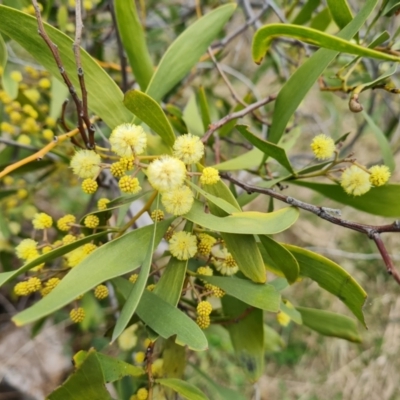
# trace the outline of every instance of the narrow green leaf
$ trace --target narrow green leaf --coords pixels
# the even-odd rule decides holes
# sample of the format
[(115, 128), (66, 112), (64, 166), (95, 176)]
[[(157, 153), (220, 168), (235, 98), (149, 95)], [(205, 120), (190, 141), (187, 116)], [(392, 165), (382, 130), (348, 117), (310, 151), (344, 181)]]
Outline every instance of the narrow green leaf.
[(182, 346), (186, 346), (195, 351), (205, 351), (208, 347), (208, 342), (203, 332), (194, 321), (181, 311), (165, 301), (152, 292), (145, 290), (136, 312), (139, 317), (153, 330), (162, 337), (166, 339), (176, 335), (175, 342)]
[(172, 378), (167, 379), (156, 379), (156, 383), (174, 390), (176, 392), (186, 399), (193, 400), (209, 400), (202, 391), (195, 386), (185, 381), (178, 379)]
[(263, 315), (262, 310), (255, 308), (249, 311), (249, 306), (241, 301), (229, 296), (224, 296), (221, 300), (224, 312), (224, 314), (232, 320), (231, 324), (225, 325), (228, 331), (237, 357), (241, 366), (251, 381), (255, 381), (264, 373), (264, 338)]
[(364, 111), (362, 111), (362, 115), (366, 120), (372, 131), (379, 145), (384, 163), (388, 167), (393, 174), (396, 166), (392, 149), (390, 144), (387, 138), (380, 128), (368, 114)]
[[(113, 128), (117, 125), (122, 123), (131, 121), (133, 116), (123, 105), (123, 95), (119, 88), (111, 78), (85, 50), (81, 49), (81, 55), (83, 67), (85, 74), (86, 87), (89, 93), (88, 100), (90, 109), (102, 118), (109, 127)], [(37, 23), (35, 18), (27, 14), (5, 6), (0, 5), (0, 32), (4, 33), (21, 45), (41, 64), (58, 79), (62, 81), (58, 68), (47, 46), (41, 37), (37, 33)], [(45, 23), (44, 23), (46, 31), (54, 43), (58, 46), (64, 66), (72, 82), (80, 95), (79, 85), (74, 55), (72, 49), (73, 40), (55, 28)]]
[(346, 316), (334, 313), (328, 311), (302, 307), (296, 307), (301, 314), (304, 325), (318, 332), (323, 335), (336, 337), (359, 343), (362, 341), (360, 334), (357, 327), (356, 321)]
[(400, 1), (398, 0), (389, 0), (384, 9), (382, 15), (388, 16), (389, 17), (395, 14), (400, 7)]
[(298, 279), (299, 273), (299, 266), (294, 256), (284, 247), (280, 244), (269, 237), (264, 235), (260, 235), (259, 238), (266, 251), (274, 261), (280, 268), (284, 274), (288, 282), (292, 284)]
[(261, 309), (267, 311), (274, 312), (278, 312), (280, 308), (280, 294), (274, 287), (268, 284), (259, 284), (245, 279), (241, 279), (234, 277), (206, 276), (201, 276), (201, 279), (206, 281), (221, 288), (228, 294), (238, 299), (247, 304)]
[(203, 86), (200, 86), (198, 94), (198, 96), (200, 111), (203, 124), (203, 128), (204, 132), (207, 131), (212, 121), (211, 120), (210, 112), (209, 108), (205, 91)]
[(200, 18), (183, 32), (170, 46), (162, 58), (147, 88), (146, 93), (158, 102), (178, 83), (182, 80), (198, 61), (235, 11), (237, 5), (231, 3), (219, 7)]
[(115, 0), (114, 5), (118, 30), (131, 67), (135, 77), (142, 90), (145, 90), (149, 83), (153, 74), (153, 66), (147, 46), (144, 32), (137, 11), (135, 2), (130, 0)]
[(89, 352), (85, 359), (68, 379), (65, 383), (48, 396), (48, 400), (63, 400), (68, 399), (91, 400), (113, 400), (106, 388), (102, 368), (95, 352)]
[(289, 172), (294, 173), (294, 171), (291, 165), (286, 153), (284, 149), (275, 144), (271, 143), (260, 138), (255, 135), (248, 130), (248, 126), (242, 125), (237, 125), (236, 127), (239, 132), (251, 143), (260, 150), (267, 156), (272, 158), (279, 162), (284, 168), (286, 168)]
[(299, 12), (294, 19), (292, 23), (298, 25), (303, 25), (307, 23), (311, 18), (312, 17), (312, 13), (317, 9), (320, 3), (320, 0), (308, 0), (301, 8)]
[[(158, 223), (156, 221), (153, 225), (153, 232), (150, 240), (146, 247), (147, 248), (145, 257), (142, 264), (138, 278), (133, 287), (122, 309), (113, 331), (111, 342), (114, 342), (126, 328), (138, 305), (141, 297), (146, 286), (151, 267), (155, 246), (159, 243), (156, 240)], [(159, 196), (157, 196), (157, 204), (156, 208), (158, 208), (159, 200)]]
[(280, 310), (284, 313), (288, 315), (294, 322), (300, 325), (302, 325), (303, 324), (302, 317), (299, 311), (292, 307), (287, 306), (282, 300), (280, 307)]
[(96, 353), (97, 358), (100, 364), (102, 369), (105, 382), (113, 382), (117, 380), (121, 379), (125, 376), (131, 376), (135, 377), (143, 375), (145, 373), (144, 369), (125, 362), (121, 360), (111, 357), (101, 353)]
[(362, 310), (367, 294), (351, 275), (337, 264), (330, 260), (316, 253), (291, 245), (284, 245), (296, 258), (300, 267), (300, 274), (313, 280), (324, 289), (338, 297), (353, 313), (365, 327), (365, 322)]
[(175, 135), (173, 129), (160, 105), (148, 95), (138, 90), (130, 90), (125, 94), (124, 103), (129, 110), (152, 129), (156, 133), (171, 147), (175, 141)]
[[(272, 125), (269, 134), (268, 140), (273, 143), (278, 143), (284, 132), (287, 124), (295, 111), (308, 92), (328, 65), (333, 61), (338, 54), (335, 50), (320, 49), (308, 60), (299, 68), (294, 73), (285, 84), (280, 91), (275, 103)], [(349, 40), (353, 37), (364, 24), (368, 17), (374, 9), (379, 0), (367, 0), (364, 6), (357, 14), (353, 20), (338, 34), (338, 38)]]
[(233, 171), (237, 170), (250, 169), (259, 166), (262, 161), (264, 157), (264, 153), (259, 150), (259, 149), (255, 148), (239, 156), (229, 160), (213, 166), (215, 168), (219, 170), (226, 171)]
[(0, 35), (0, 67), (2, 67), (4, 69), (6, 65), (8, 56), (7, 49), (6, 45), (3, 38), (1, 34)]
[(310, 28), (311, 28), (324, 32), (329, 26), (331, 22), (332, 18), (328, 8), (326, 7), (313, 18), (310, 24)]
[(198, 108), (195, 94), (193, 93), (190, 97), (188, 102), (183, 112), (183, 120), (189, 132), (195, 135), (199, 136), (203, 136), (205, 131), (203, 125), (202, 119)]
[(209, 229), (221, 232), (241, 234), (274, 234), (285, 230), (295, 223), (298, 217), (299, 213), (297, 209), (293, 207), (287, 207), (275, 212), (268, 213), (254, 212), (250, 211), (244, 212), (237, 212), (225, 217), (220, 217), (210, 214), (205, 214), (203, 202), (195, 201), (190, 211), (184, 216), (188, 220)]
[(346, 0), (327, 0), (328, 6), (333, 19), (339, 28), (343, 28), (350, 23), (353, 18), (350, 8)]
[(287, 36), (293, 38), (321, 47), (339, 52), (347, 53), (360, 56), (399, 62), (400, 57), (380, 52), (364, 47), (358, 45), (347, 40), (341, 38), (312, 28), (295, 25), (285, 24), (268, 24), (257, 31), (253, 39), (252, 52), (253, 59), (258, 65), (261, 61), (268, 50), (273, 39), (280, 36)]
[(385, 217), (399, 217), (400, 215), (399, 201), (400, 195), (400, 185), (389, 184), (379, 187), (372, 188), (364, 195), (357, 197), (351, 196), (346, 193), (341, 186), (337, 185), (325, 184), (309, 182), (297, 180), (290, 182), (298, 186), (306, 187), (324, 195), (325, 196), (340, 203), (348, 205), (354, 208), (371, 214), (384, 216)]
[(110, 232), (104, 231), (91, 235), (87, 236), (72, 243), (62, 246), (51, 251), (45, 254), (41, 255), (32, 261), (28, 262), (18, 269), (14, 271), (0, 274), (0, 287), (7, 282), (11, 280), (25, 272), (43, 263), (51, 261), (63, 255), (68, 253), (77, 248), (85, 244), (96, 240), (105, 236)]
[[(82, 294), (87, 292), (97, 285), (115, 277), (132, 271), (140, 266), (143, 262), (145, 258), (147, 248), (152, 236), (153, 226), (149, 225), (126, 234), (119, 238), (105, 244), (86, 257), (79, 265), (75, 267), (65, 276), (57, 287), (52, 292), (29, 308), (14, 316), (13, 321), (18, 325), (23, 325), (37, 320), (50, 314), (68, 304)], [(159, 243), (172, 220), (172, 218), (158, 223), (157, 228), (155, 243)]]
[(373, 80), (358, 86), (358, 91), (360, 87), (365, 88), (370, 88), (375, 86), (388, 80), (388, 78), (397, 72), (397, 64), (392, 64), (382, 75), (377, 78)]
[(55, 120), (61, 115), (62, 107), (64, 101), (68, 98), (69, 92), (67, 87), (58, 79), (52, 76), (51, 80), (50, 99), (51, 97), (50, 104), (50, 111), (49, 116)]
[(18, 86), (19, 86), (18, 82), (17, 82), (11, 78), (11, 73), (12, 73), (14, 69), (12, 67), (10, 63), (7, 63), (1, 77), (1, 82), (4, 90), (12, 100), (16, 99), (18, 95)]
[(176, 378), (181, 379), (184, 375), (187, 362), (187, 356), (185, 348), (176, 344), (173, 338), (169, 338), (165, 343), (162, 354), (163, 364), (163, 377), (168, 378)]

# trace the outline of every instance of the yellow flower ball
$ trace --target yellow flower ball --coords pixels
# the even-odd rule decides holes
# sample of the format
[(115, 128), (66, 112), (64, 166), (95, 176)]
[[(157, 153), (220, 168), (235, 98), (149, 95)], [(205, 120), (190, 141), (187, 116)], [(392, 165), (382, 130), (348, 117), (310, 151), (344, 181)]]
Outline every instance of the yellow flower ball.
[(47, 78), (43, 78), (39, 80), (38, 85), (40, 88), (45, 89), (49, 89), (51, 87), (51, 83), (49, 79)]
[(143, 363), (145, 359), (145, 353), (141, 351), (137, 352), (136, 352), (134, 356), (134, 361), (139, 364)]
[(369, 179), (372, 185), (376, 186), (377, 187), (384, 185), (389, 179), (391, 175), (391, 173), (388, 167), (384, 165), (378, 165), (374, 166), (369, 169), (370, 175)]
[(111, 134), (109, 139), (111, 146), (111, 150), (118, 155), (122, 157), (129, 157), (135, 154), (142, 154), (146, 148), (147, 142), (147, 137), (145, 132), (141, 126), (126, 123), (118, 126), (113, 130)]
[(217, 169), (211, 167), (207, 167), (203, 169), (202, 174), (200, 177), (200, 183), (204, 185), (213, 185), (217, 183), (220, 179), (219, 173)]
[(159, 209), (154, 209), (156, 210), (153, 210), (150, 216), (153, 221), (155, 221), (159, 222), (163, 220), (164, 220), (164, 213), (163, 211)]
[(207, 316), (208, 316), (211, 314), (212, 310), (212, 306), (210, 302), (206, 301), (202, 301), (198, 303), (196, 310), (198, 315)]
[(193, 193), (188, 186), (183, 186), (162, 193), (161, 201), (164, 206), (166, 211), (174, 215), (183, 215), (190, 211), (193, 204), (194, 198)]
[(184, 231), (180, 231), (173, 234), (173, 235), (169, 242), (169, 250), (173, 256), (180, 260), (186, 260), (190, 258), (194, 257), (197, 252), (197, 240), (195, 236), (188, 232)]
[(135, 283), (136, 282), (138, 278), (138, 274), (133, 274), (129, 276), (129, 280), (131, 283)]
[(173, 155), (177, 158), (181, 160), (186, 164), (190, 164), (198, 162), (202, 158), (204, 154), (204, 146), (199, 137), (188, 133), (177, 138), (173, 146)]
[(119, 162), (112, 163), (110, 167), (110, 171), (113, 176), (117, 178), (119, 178), (125, 175), (125, 172), (126, 170), (121, 162), (117, 161)]
[(138, 400), (147, 400), (148, 398), (148, 390), (146, 388), (142, 388), (138, 390), (136, 394)]
[(71, 225), (75, 223), (76, 222), (76, 218), (74, 215), (68, 214), (59, 219), (57, 222), (57, 226), (59, 230), (64, 231), (68, 231), (71, 229)]
[(198, 315), (196, 321), (197, 325), (202, 329), (207, 329), (210, 325), (210, 319), (209, 315)]
[(19, 81), (20, 83), (23, 79), (22, 75), (20, 71), (12, 71), (10, 74), (10, 78), (14, 81), (19, 83)]
[(42, 286), (41, 283), (40, 279), (36, 277), (31, 277), (26, 281), (27, 287), (27, 291), (28, 289), (29, 293), (33, 293), (40, 290)]
[(107, 209), (107, 206), (109, 202), (110, 204), (110, 200), (106, 198), (102, 198), (98, 200), (97, 205), (98, 210), (103, 211)]
[(93, 229), (97, 227), (98, 226), (100, 222), (99, 218), (95, 215), (88, 215), (84, 220), (84, 225), (89, 228)]
[(180, 160), (176, 158), (169, 156), (164, 156), (150, 163), (147, 169), (147, 176), (150, 183), (153, 187), (155, 189), (162, 192), (171, 190), (181, 187), (186, 177), (186, 171), (185, 164)]
[(46, 229), (51, 227), (53, 223), (53, 221), (52, 217), (45, 213), (36, 213), (32, 221), (33, 227), (40, 230)]
[(324, 160), (328, 159), (332, 157), (336, 148), (333, 139), (323, 134), (320, 134), (313, 138), (311, 145), (311, 148), (315, 156), (318, 160)]
[(135, 177), (133, 177), (125, 175), (120, 179), (118, 184), (120, 189), (123, 193), (128, 193), (133, 194), (138, 193), (142, 189), (140, 186), (139, 180)]
[(81, 185), (82, 191), (87, 194), (93, 194), (97, 191), (98, 187), (98, 186), (97, 182), (94, 179), (88, 178), (84, 180)]
[(107, 286), (103, 285), (97, 285), (94, 291), (94, 295), (97, 299), (101, 300), (106, 298), (109, 294), (109, 290), (108, 290)]
[(81, 307), (77, 308), (75, 308), (70, 311), (70, 317), (71, 321), (75, 323), (79, 323), (83, 321), (85, 317), (85, 312), (83, 308)]
[(93, 179), (97, 177), (101, 170), (101, 158), (98, 154), (93, 151), (89, 150), (81, 150), (76, 152), (71, 161), (70, 165), (74, 173), (80, 177), (84, 179), (89, 178)]
[(351, 167), (346, 169), (342, 174), (341, 179), (341, 185), (345, 191), (347, 193), (351, 195), (358, 196), (362, 195), (368, 192), (371, 188), (370, 175), (365, 171), (357, 166), (353, 165)]
[(288, 326), (291, 320), (290, 316), (285, 313), (281, 311), (279, 311), (276, 316), (276, 318), (279, 324), (285, 327)]
[(214, 297), (221, 298), (225, 295), (225, 292), (220, 288), (214, 285), (207, 283), (204, 286), (205, 290), (208, 292), (212, 292), (212, 294)]

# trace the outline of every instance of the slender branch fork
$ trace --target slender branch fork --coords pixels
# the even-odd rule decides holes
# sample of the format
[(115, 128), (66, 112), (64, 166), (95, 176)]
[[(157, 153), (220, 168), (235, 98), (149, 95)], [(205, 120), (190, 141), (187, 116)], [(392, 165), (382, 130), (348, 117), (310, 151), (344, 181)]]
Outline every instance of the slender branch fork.
[(383, 225), (373, 225), (363, 224), (343, 219), (337, 216), (332, 215), (332, 211), (337, 211), (328, 208), (317, 206), (303, 202), (292, 197), (281, 194), (272, 189), (261, 188), (256, 186), (250, 185), (238, 180), (230, 175), (229, 173), (221, 173), (221, 177), (240, 187), (250, 194), (253, 193), (259, 193), (264, 194), (291, 205), (312, 213), (329, 222), (364, 234), (374, 241), (379, 251), (386, 266), (387, 271), (396, 281), (400, 286), (400, 273), (396, 270), (392, 260), (381, 238), (381, 233), (394, 232), (400, 232), (400, 221), (397, 220), (391, 224)]
[[(87, 93), (84, 80), (84, 74), (81, 62), (80, 51), (80, 44), (83, 25), (82, 23), (81, 10), (81, 0), (76, 0), (76, 31), (75, 40), (73, 46), (80, 86), (82, 94), (82, 102), (78, 96), (76, 90), (69, 77), (63, 65), (57, 45), (52, 41), (46, 32), (44, 26), (39, 6), (37, 0), (31, 0), (34, 7), (38, 25), (38, 32), (49, 48), (51, 52), (63, 79), (68, 88), (76, 107), (78, 120), (78, 129), (84, 143), (88, 149), (94, 149), (95, 145), (94, 140), (94, 134), (95, 128), (91, 123), (88, 115), (87, 100)], [(85, 124), (89, 134), (89, 138), (86, 131)]]

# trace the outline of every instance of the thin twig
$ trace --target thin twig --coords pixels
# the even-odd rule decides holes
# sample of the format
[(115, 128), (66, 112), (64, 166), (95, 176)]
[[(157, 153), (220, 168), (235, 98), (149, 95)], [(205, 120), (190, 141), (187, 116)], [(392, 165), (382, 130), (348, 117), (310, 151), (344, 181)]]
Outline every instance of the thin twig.
[(85, 129), (83, 125), (83, 121), (81, 115), (81, 102), (71, 81), (63, 65), (57, 45), (54, 43), (52, 41), (45, 31), (40, 9), (37, 0), (31, 0), (34, 7), (38, 25), (38, 32), (49, 48), (51, 52), (56, 63), (60, 73), (72, 97), (76, 107), (78, 115), (78, 129), (81, 136), (87, 148), (91, 147), (88, 141), (87, 135)]
[(254, 103), (239, 111), (228, 115), (218, 121), (214, 123), (210, 124), (209, 128), (205, 134), (201, 139), (203, 143), (206, 143), (210, 137), (216, 131), (229, 122), (235, 119), (241, 118), (259, 108), (266, 104), (267, 104), (275, 100), (277, 96), (275, 94)]
[(400, 276), (396, 270), (390, 257), (380, 237), (380, 233), (391, 232), (400, 232), (400, 221), (395, 220), (392, 224), (380, 225), (369, 225), (343, 219), (339, 217), (329, 209), (303, 202), (292, 197), (281, 194), (272, 189), (262, 188), (247, 184), (234, 178), (229, 174), (225, 173), (221, 173), (221, 176), (229, 181), (242, 188), (248, 193), (259, 193), (264, 194), (291, 205), (312, 213), (325, 220), (336, 225), (362, 233), (366, 235), (375, 242), (381, 254), (386, 266), (388, 272), (393, 276), (396, 281), (400, 284)]

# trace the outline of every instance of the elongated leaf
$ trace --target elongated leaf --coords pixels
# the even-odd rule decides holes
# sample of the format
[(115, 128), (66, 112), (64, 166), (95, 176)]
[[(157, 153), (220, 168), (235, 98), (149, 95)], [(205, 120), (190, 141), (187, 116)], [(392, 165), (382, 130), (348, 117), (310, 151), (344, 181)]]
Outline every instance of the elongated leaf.
[(382, 155), (383, 160), (385, 164), (390, 170), (392, 174), (396, 167), (392, 149), (390, 144), (388, 140), (382, 131), (370, 116), (364, 111), (362, 111), (362, 114), (366, 120), (372, 131), (379, 145)]
[[(117, 239), (110, 242), (100, 247), (84, 259), (79, 265), (75, 267), (64, 277), (60, 283), (51, 293), (29, 308), (14, 316), (13, 320), (18, 325), (23, 325), (37, 320), (55, 311), (68, 304), (80, 295), (90, 290), (97, 285), (115, 277), (129, 272), (139, 267), (143, 262), (145, 258), (147, 248), (152, 236), (153, 226), (151, 225), (130, 232)], [(159, 223), (157, 229), (155, 243), (158, 244), (172, 220), (170, 219)]]
[(238, 212), (222, 218), (214, 215), (205, 213), (203, 204), (199, 201), (195, 201), (190, 211), (185, 216), (186, 219), (209, 229), (221, 232), (241, 234), (272, 234), (284, 231), (294, 223), (298, 219), (298, 209), (291, 207), (284, 208), (278, 211), (269, 213), (253, 212)]
[(0, 35), (0, 67), (4, 68), (7, 62), (7, 58), (8, 58), (6, 45), (3, 38), (1, 34)]
[[(81, 52), (82, 63), (85, 74), (85, 80), (88, 93), (89, 108), (103, 119), (109, 127), (113, 128), (118, 124), (131, 121), (133, 116), (123, 105), (123, 95), (116, 84), (88, 53), (82, 49)], [(57, 66), (47, 46), (41, 37), (37, 33), (37, 23), (35, 18), (27, 14), (5, 6), (0, 5), (0, 32), (4, 33), (17, 42), (23, 47), (41, 64), (58, 79), (62, 80)], [(76, 89), (80, 93), (75, 61), (72, 49), (73, 40), (55, 28), (45, 23), (44, 23), (46, 31), (54, 43), (56, 43), (62, 56), (63, 65)]]
[(112, 399), (105, 386), (105, 382), (101, 365), (97, 357), (95, 352), (89, 352), (85, 360), (67, 380), (64, 384), (53, 392), (48, 398), (50, 400), (80, 399), (81, 400), (112, 400)]
[(353, 18), (350, 8), (346, 0), (327, 0), (328, 6), (333, 19), (339, 28), (343, 28), (349, 23), (350, 23)]
[(280, 306), (280, 310), (284, 313), (288, 315), (294, 322), (300, 325), (302, 325), (303, 324), (302, 317), (299, 311), (292, 306), (290, 307), (287, 305), (282, 301)]
[[(251, 381), (256, 381), (262, 375), (264, 368), (264, 338), (263, 315), (262, 310), (255, 308), (249, 311), (248, 305), (230, 296), (224, 296), (221, 300), (223, 306), (224, 314), (232, 319), (233, 323), (226, 325), (228, 331), (237, 357), (241, 366)], [(247, 311), (249, 313), (243, 317)]]
[(200, 137), (203, 136), (205, 131), (203, 126), (203, 122), (198, 108), (195, 94), (193, 93), (190, 97), (188, 102), (183, 112), (183, 120), (189, 132)]
[[(152, 292), (145, 290), (143, 293), (136, 311), (141, 320), (160, 336), (167, 339), (176, 335), (175, 342), (182, 346), (186, 345), (193, 350), (198, 351), (206, 350), (208, 345), (207, 340), (203, 332), (194, 321), (181, 311)], [(128, 280), (121, 278), (112, 279), (119, 292), (126, 298), (128, 297), (133, 285)]]
[(356, 321), (346, 316), (334, 313), (328, 311), (302, 307), (297, 307), (297, 309), (301, 314), (304, 325), (318, 332), (323, 335), (337, 337), (358, 343), (362, 341), (359, 331), (358, 332)]
[(198, 61), (235, 11), (236, 5), (231, 3), (217, 8), (199, 19), (184, 31), (170, 46), (162, 58), (147, 88), (146, 93), (158, 102), (178, 83), (182, 80)]
[(137, 90), (131, 90), (126, 93), (124, 100), (125, 106), (135, 115), (144, 122), (166, 142), (170, 147), (175, 143), (175, 135), (173, 129), (159, 104), (146, 94)]
[(180, 394), (183, 398), (191, 400), (209, 400), (202, 391), (195, 386), (185, 381), (178, 379), (171, 378), (169, 379), (156, 379), (156, 383), (169, 388)]
[(357, 197), (351, 196), (344, 192), (343, 188), (338, 185), (324, 184), (302, 181), (292, 181), (295, 185), (306, 187), (324, 195), (325, 196), (340, 203), (348, 205), (356, 209), (370, 213), (370, 214), (379, 215), (386, 217), (399, 217), (400, 215), (399, 201), (400, 191), (400, 185), (388, 184), (380, 187), (372, 188), (364, 195)]
[(215, 168), (219, 170), (226, 171), (230, 171), (248, 169), (258, 166), (262, 161), (264, 157), (264, 153), (258, 149), (254, 148), (246, 153), (232, 159), (213, 166)]
[(41, 255), (32, 261), (25, 264), (17, 270), (10, 272), (0, 273), (0, 286), (20, 275), (25, 272), (43, 263), (51, 261), (63, 255), (68, 253), (77, 248), (85, 244), (96, 240), (105, 236), (110, 232), (104, 231), (91, 235), (87, 236), (72, 243), (62, 246), (51, 251), (45, 254)]
[(358, 45), (351, 42), (315, 29), (296, 25), (284, 24), (269, 24), (259, 29), (256, 33), (253, 39), (252, 54), (254, 61), (259, 64), (262, 60), (272, 41), (275, 37), (284, 36), (295, 38), (308, 43), (339, 52), (347, 53), (365, 57), (400, 62), (400, 57), (395, 56), (380, 52), (364, 47)]
[(277, 161), (285, 168), (290, 172), (295, 173), (291, 165), (286, 153), (284, 149), (274, 144), (264, 140), (256, 136), (247, 129), (249, 127), (242, 125), (235, 126), (239, 132), (251, 143), (265, 154), (265, 155), (275, 159)]
[(117, 24), (122, 43), (128, 57), (133, 73), (142, 90), (145, 90), (152, 77), (153, 71), (153, 66), (147, 46), (143, 28), (140, 22), (136, 6), (134, 1), (126, 0), (115, 0), (114, 4)]
[[(158, 224), (156, 221), (153, 225), (153, 232), (150, 240), (146, 247), (147, 248), (145, 257), (143, 261), (139, 275), (122, 309), (119, 317), (113, 331), (111, 342), (114, 342), (120, 335), (124, 331), (133, 315), (134, 314), (147, 283), (147, 281), (151, 267), (155, 247), (158, 241), (156, 243), (157, 230)], [(159, 199), (158, 195), (157, 202), (157, 209), (158, 207)]]
[[(245, 276), (255, 282), (264, 283), (266, 280), (265, 270), (263, 261), (255, 239), (253, 235), (237, 234), (221, 233), (221, 235), (226, 244), (227, 248), (234, 258), (239, 268)], [(214, 185), (208, 185), (204, 188), (213, 195), (221, 198), (228, 202), (238, 209), (240, 209), (229, 188), (221, 181)], [(209, 208), (214, 215), (221, 217), (224, 217), (228, 214), (212, 203), (209, 203)]]
[(388, 16), (392, 16), (399, 8), (400, 10), (400, 1), (398, 0), (389, 0), (384, 10), (383, 11), (382, 15)]
[(18, 89), (19, 83), (12, 79), (11, 74), (13, 70), (12, 66), (8, 63), (5, 68), (3, 73), (1, 77), (2, 87), (3, 85), (4, 90), (7, 94), (12, 100), (16, 99), (18, 94)]
[[(335, 58), (339, 52), (325, 49), (320, 49), (295, 72), (289, 79), (282, 88), (275, 102), (275, 107), (273, 117), (272, 125), (269, 133), (268, 140), (273, 143), (278, 143), (284, 132), (287, 124), (289, 120), (299, 105), (318, 78), (326, 68)], [(371, 13), (377, 4), (379, 0), (366, 0), (364, 7), (359, 11), (355, 17), (338, 35), (338, 37), (349, 41), (355, 35)]]
[(58, 79), (52, 76), (51, 81), (51, 90), (50, 95), (51, 99), (50, 106), (50, 117), (56, 120), (61, 114), (63, 102), (68, 98), (69, 92), (67, 87)]
[(266, 311), (275, 312), (279, 312), (280, 294), (274, 287), (268, 284), (259, 284), (245, 279), (241, 279), (234, 277), (204, 276), (201, 276), (201, 279), (206, 281), (223, 289), (228, 294), (238, 299), (247, 304), (261, 309)]
[(200, 86), (198, 94), (198, 96), (200, 111), (203, 124), (203, 128), (204, 132), (208, 129), (210, 124), (211, 124), (211, 119), (210, 112), (207, 100), (207, 97), (203, 86)]
[(320, 3), (320, 0), (308, 0), (305, 5), (301, 7), (301, 9), (293, 21), (292, 24), (302, 25), (308, 22), (311, 18), (313, 11), (315, 11), (318, 7)]
[(264, 248), (268, 253), (275, 263), (279, 265), (287, 280), (290, 284), (294, 283), (297, 279), (299, 275), (299, 266), (295, 258), (287, 249), (277, 242), (265, 235), (260, 235), (259, 238)]
[(365, 322), (362, 309), (367, 296), (366, 293), (350, 274), (334, 262), (322, 256), (307, 250), (291, 245), (284, 245), (296, 258), (300, 267), (300, 274), (313, 280), (319, 284), (324, 289), (338, 297), (353, 313), (365, 327)]
[(328, 8), (327, 7), (321, 10), (313, 19), (312, 19), (310, 24), (310, 28), (318, 30), (323, 32), (327, 29), (331, 22), (332, 18)]

